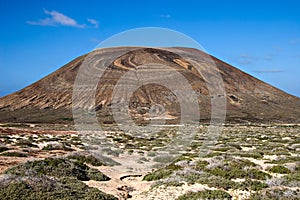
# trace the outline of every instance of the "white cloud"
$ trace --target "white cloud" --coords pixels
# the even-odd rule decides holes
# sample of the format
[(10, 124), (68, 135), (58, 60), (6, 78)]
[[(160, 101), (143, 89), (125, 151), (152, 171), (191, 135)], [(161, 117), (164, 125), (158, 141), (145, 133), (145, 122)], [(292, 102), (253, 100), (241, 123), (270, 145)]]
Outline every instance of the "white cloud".
[(97, 20), (93, 19), (87, 19), (87, 21), (93, 25), (94, 25), (94, 28), (98, 28), (99, 26), (99, 22)]
[(167, 14), (161, 14), (160, 17), (163, 18), (171, 18), (171, 15)]
[(45, 14), (51, 16), (44, 19), (41, 19), (37, 21), (27, 21), (27, 23), (31, 25), (50, 26), (69, 26), (79, 28), (85, 28), (86, 25), (84, 24), (77, 24), (79, 23), (75, 20), (65, 15), (54, 10), (52, 11), (44, 10), (44, 12)]

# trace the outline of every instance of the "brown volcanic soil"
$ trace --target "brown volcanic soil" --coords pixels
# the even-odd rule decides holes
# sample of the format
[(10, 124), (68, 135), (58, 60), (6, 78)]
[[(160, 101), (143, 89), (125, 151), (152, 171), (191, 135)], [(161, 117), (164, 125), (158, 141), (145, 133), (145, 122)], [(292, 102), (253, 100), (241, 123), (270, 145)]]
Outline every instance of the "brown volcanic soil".
[[(191, 63), (195, 63), (194, 57), (196, 57), (202, 74), (214, 76), (214, 72), (212, 68), (212, 62), (207, 59), (208, 55), (196, 49), (184, 48), (165, 48), (119, 47), (97, 50), (105, 53), (106, 57), (100, 58), (108, 61), (110, 56), (117, 52), (128, 51), (128, 52), (107, 63), (107, 67), (98, 83), (96, 95), (96, 109), (100, 122), (107, 123), (113, 123), (110, 109), (112, 92), (119, 79), (127, 72), (131, 71), (136, 74), (144, 72), (139, 66), (151, 63), (169, 66), (171, 69), (181, 73), (188, 81), (197, 95), (200, 108), (201, 120), (207, 121), (210, 120), (210, 105), (211, 99), (216, 97), (211, 95), (203, 78)], [(211, 57), (218, 69), (224, 82), (224, 87), (226, 92), (227, 108), (227, 113), (226, 118), (227, 122), (279, 122), (300, 123), (300, 99), (290, 95), (245, 73), (238, 69), (214, 57)], [(45, 123), (72, 123), (72, 99), (73, 85), (77, 74), (83, 62), (88, 55), (84, 55), (75, 59), (61, 68), (37, 82), (19, 91), (4, 97), (0, 98), (0, 122), (22, 122)], [(126, 93), (117, 100), (121, 103), (125, 98), (130, 98), (129, 106), (131, 115), (138, 120), (142, 121), (149, 118), (149, 111), (153, 105), (158, 104), (162, 105), (165, 109), (164, 114), (176, 120), (180, 116), (179, 105), (175, 95), (168, 88), (155, 84), (148, 84), (141, 87), (134, 92), (133, 96), (127, 97)], [(159, 76), (159, 70), (171, 70), (169, 69), (160, 69), (155, 66), (152, 70), (156, 72), (157, 77), (151, 77), (163, 80), (172, 80), (174, 77)], [(77, 106), (86, 107), (84, 98)], [(185, 91), (187, 87), (183, 85), (179, 90)], [(170, 97), (175, 100), (170, 101)], [(126, 84), (130, 84), (130, 80)]]

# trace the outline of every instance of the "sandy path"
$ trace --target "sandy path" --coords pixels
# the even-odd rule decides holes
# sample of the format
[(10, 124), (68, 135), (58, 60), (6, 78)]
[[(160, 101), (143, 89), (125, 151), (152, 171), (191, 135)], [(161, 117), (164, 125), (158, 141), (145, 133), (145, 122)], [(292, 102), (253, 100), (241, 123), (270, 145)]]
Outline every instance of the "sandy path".
[[(153, 182), (142, 181), (144, 175), (152, 171), (152, 163), (139, 163), (135, 162), (140, 158), (140, 155), (121, 155), (123, 156), (112, 158), (117, 162), (123, 164), (119, 166), (103, 166), (97, 167), (97, 169), (112, 179), (104, 182), (94, 181), (90, 181), (84, 182), (89, 186), (97, 188), (106, 193), (111, 194), (120, 198), (121, 199), (127, 199), (123, 197), (128, 193), (133, 196), (133, 198), (137, 197), (139, 199), (140, 194), (144, 192), (149, 190)], [(123, 187), (123, 190), (119, 189)]]

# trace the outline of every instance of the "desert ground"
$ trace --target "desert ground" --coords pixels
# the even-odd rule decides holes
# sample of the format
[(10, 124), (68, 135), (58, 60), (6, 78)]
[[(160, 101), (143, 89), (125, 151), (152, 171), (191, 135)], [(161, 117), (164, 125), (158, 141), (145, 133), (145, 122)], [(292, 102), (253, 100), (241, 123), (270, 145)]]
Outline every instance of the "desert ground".
[[(180, 132), (188, 129), (172, 126), (166, 126), (153, 135), (138, 136), (133, 133), (120, 130), (115, 125), (107, 126), (103, 131), (86, 134), (76, 131), (72, 126), (43, 124), (23, 124), (1, 124), (0, 131), (0, 171), (1, 175), (0, 192), (0, 199), (14, 199), (13, 194), (17, 193), (21, 187), (30, 188), (30, 193), (36, 196), (28, 196), (28, 199), (38, 198), (47, 199), (38, 191), (40, 187), (46, 187), (44, 194), (50, 198), (58, 187), (63, 187), (57, 183), (64, 181), (73, 192), (68, 198), (62, 195), (62, 199), (71, 199), (72, 195), (85, 199), (144, 199), (148, 200), (155, 199), (168, 200), (179, 199), (234, 199), (239, 200), (252, 199), (300, 199), (300, 154), (300, 124), (228, 124), (223, 126), (222, 132), (211, 145), (206, 145), (208, 124), (204, 124), (196, 127), (196, 134), (188, 146), (184, 146), (182, 150), (173, 160), (167, 160), (156, 155), (160, 148), (167, 145)], [(85, 188), (88, 194), (75, 193), (78, 188)], [(208, 149), (204, 155), (199, 153), (204, 148)], [(19, 194), (26, 193), (26, 189)], [(42, 182), (43, 186), (37, 185)], [(68, 191), (65, 187), (63, 191)]]

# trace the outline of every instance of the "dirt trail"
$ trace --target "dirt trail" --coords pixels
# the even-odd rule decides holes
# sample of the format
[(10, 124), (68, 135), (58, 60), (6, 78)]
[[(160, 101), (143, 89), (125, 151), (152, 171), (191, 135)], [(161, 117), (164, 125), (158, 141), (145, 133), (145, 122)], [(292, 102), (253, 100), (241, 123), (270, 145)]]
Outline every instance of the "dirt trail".
[(119, 197), (119, 199), (126, 199), (132, 196), (132, 198), (139, 197), (141, 193), (145, 192), (149, 190), (153, 182), (143, 181), (143, 177), (148, 173), (152, 171), (152, 165), (150, 162), (146, 163), (137, 163), (137, 161), (141, 156), (137, 154), (131, 155), (122, 155), (118, 157), (114, 157), (114, 160), (122, 165), (114, 166), (101, 166), (96, 168), (112, 179), (110, 181), (100, 182), (94, 181), (90, 181), (84, 182), (89, 186), (97, 188), (106, 193)]
[[(119, 197), (119, 199), (126, 199), (130, 197), (130, 196), (135, 197), (137, 197), (142, 193), (149, 190), (152, 182), (142, 181), (143, 177), (146, 174), (134, 173), (135, 172), (130, 173), (126, 173), (122, 171), (120, 171), (120, 166), (113, 167), (107, 166), (96, 167), (100, 170), (100, 171), (110, 177), (111, 179), (112, 180), (103, 182), (95, 181), (90, 181), (84, 182), (89, 186), (94, 187), (99, 189), (104, 192)], [(121, 178), (124, 177), (126, 178)]]

